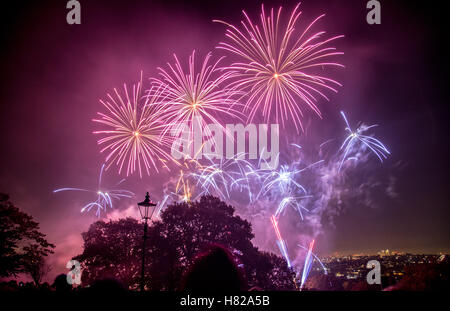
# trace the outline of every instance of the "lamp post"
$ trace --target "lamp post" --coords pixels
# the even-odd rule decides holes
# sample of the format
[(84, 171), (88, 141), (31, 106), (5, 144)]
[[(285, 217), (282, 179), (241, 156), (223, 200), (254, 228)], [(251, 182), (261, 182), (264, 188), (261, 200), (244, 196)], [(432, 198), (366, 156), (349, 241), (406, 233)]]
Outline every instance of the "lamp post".
[(141, 217), (144, 221), (144, 233), (143, 237), (142, 258), (142, 264), (141, 277), (140, 290), (144, 292), (144, 282), (145, 262), (145, 251), (147, 235), (148, 224), (148, 220), (151, 219), (155, 209), (156, 204), (150, 201), (150, 197), (148, 192), (147, 191), (144, 201), (137, 204)]

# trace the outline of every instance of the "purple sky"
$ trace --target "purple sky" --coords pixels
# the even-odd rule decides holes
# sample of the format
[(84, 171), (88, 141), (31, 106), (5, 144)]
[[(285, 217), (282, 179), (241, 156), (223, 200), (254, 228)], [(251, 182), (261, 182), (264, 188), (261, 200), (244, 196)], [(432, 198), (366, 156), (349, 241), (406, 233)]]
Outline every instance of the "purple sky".
[[(156, 68), (172, 60), (172, 52), (185, 60), (194, 48), (201, 55), (213, 50), (223, 38), (224, 26), (211, 21), (216, 18), (238, 24), (243, 9), (253, 16), (259, 13), (260, 4), (253, 1), (207, 1), (190, 4), (180, 1), (163, 4), (146, 1), (82, 1), (82, 25), (66, 25), (65, 1), (34, 1), (31, 5), (20, 2), (14, 7), (3, 10), (0, 61), (2, 71), (0, 116), (1, 140), (0, 192), (9, 193), (13, 202), (40, 222), (42, 230), (56, 246), (56, 254), (50, 259), (54, 266), (52, 275), (65, 271), (65, 262), (81, 251), (81, 235), (96, 218), (91, 214), (80, 214), (79, 210), (90, 197), (69, 193), (52, 194), (53, 189), (65, 186), (94, 187), (103, 157), (92, 131), (99, 128), (91, 121), (102, 106), (97, 102), (115, 87), (135, 82), (142, 69), (146, 78), (156, 75)], [(406, 2), (395, 5), (382, 0), (382, 25), (370, 26), (365, 21), (365, 1), (319, 1), (305, 0), (302, 4), (303, 18), (309, 21), (323, 13), (328, 14), (320, 26), (332, 35), (345, 34), (336, 46), (346, 54), (340, 61), (347, 67), (333, 76), (344, 85), (329, 103), (322, 102), (323, 121), (313, 116), (311, 130), (303, 135), (330, 135), (343, 126), (337, 112), (344, 110), (351, 115), (352, 120), (381, 124), (376, 133), (393, 153), (385, 165), (395, 171), (397, 198), (383, 201), (376, 208), (351, 208), (335, 219), (335, 227), (326, 226), (326, 235), (319, 240), (318, 253), (323, 255), (335, 252), (373, 252), (385, 248), (421, 252), (448, 252), (450, 248), (448, 221), (448, 139), (444, 136), (448, 129), (446, 101), (442, 91), (445, 64), (439, 50), (436, 20), (426, 13), (431, 10)], [(132, 177), (126, 181), (126, 188), (135, 191), (142, 200), (144, 191), (151, 191), (157, 199), (162, 187), (160, 180), (168, 176)], [(134, 200), (120, 202), (112, 217), (134, 214)], [(266, 7), (282, 4), (288, 12), (296, 5), (296, 1), (266, 1)], [(111, 183), (120, 179), (113, 167), (104, 178)]]

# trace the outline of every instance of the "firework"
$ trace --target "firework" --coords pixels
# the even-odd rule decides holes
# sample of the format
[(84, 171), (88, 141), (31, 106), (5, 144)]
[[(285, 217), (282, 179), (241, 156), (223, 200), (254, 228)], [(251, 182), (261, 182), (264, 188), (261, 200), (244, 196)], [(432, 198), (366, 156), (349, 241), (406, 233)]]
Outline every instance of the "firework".
[[(170, 193), (176, 197), (176, 200), (186, 202), (190, 202), (195, 191), (196, 191), (195, 184), (195, 180), (193, 177), (203, 170), (204, 166), (197, 160), (199, 151), (201, 152), (203, 145), (192, 158), (185, 154), (184, 160), (181, 165), (180, 172), (177, 179), (175, 187), (175, 191)], [(194, 199), (195, 200), (206, 192), (200, 191)]]
[(266, 195), (269, 191), (274, 192), (278, 192), (283, 197), (290, 193), (303, 192), (301, 193), (307, 194), (307, 191), (305, 187), (297, 181), (298, 179), (298, 175), (308, 169), (315, 165), (323, 162), (323, 160), (320, 160), (301, 169), (297, 168), (299, 164), (298, 162), (294, 162), (290, 165), (285, 164), (281, 166), (279, 170), (260, 170), (259, 172), (260, 176), (263, 176), (263, 185), (260, 194)]
[(378, 126), (377, 124), (373, 125), (367, 126), (363, 124), (359, 126), (353, 131), (343, 111), (339, 113), (341, 113), (346, 125), (345, 131), (349, 133), (340, 148), (343, 153), (342, 159), (339, 166), (339, 172), (344, 162), (345, 161), (351, 159), (358, 159), (355, 156), (351, 157), (351, 155), (364, 150), (365, 148), (369, 148), (378, 158), (382, 162), (390, 153), (386, 147), (378, 140), (373, 137), (367, 135), (363, 135), (363, 133), (374, 127)]
[(265, 194), (269, 191), (275, 187), (278, 190), (282, 193), (286, 193), (292, 187), (296, 188), (301, 191), (305, 193), (307, 192), (305, 188), (299, 183), (295, 179), (296, 175), (302, 171), (302, 170), (291, 169), (288, 165), (282, 165), (279, 170), (273, 170), (267, 173), (267, 175), (263, 181), (264, 185), (263, 189), (265, 189), (264, 194)]
[[(314, 258), (314, 259), (318, 261), (321, 266), (324, 273), (325, 275), (329, 274), (327, 272), (327, 270), (325, 266), (318, 256), (313, 252), (311, 250), (311, 254)], [(303, 249), (309, 251), (309, 249), (308, 248), (304, 246), (299, 244), (298, 246)]]
[(302, 289), (309, 275), (314, 258), (311, 258), (312, 252), (315, 242), (314, 238), (310, 243), (309, 248), (305, 259), (304, 266), (302, 273), (300, 288), (301, 289)]
[(316, 104), (319, 97), (329, 100), (324, 91), (330, 91), (337, 92), (336, 87), (342, 85), (338, 82), (314, 72), (318, 70), (322, 70), (327, 67), (344, 67), (340, 64), (329, 60), (343, 53), (328, 45), (342, 36), (335, 36), (323, 40), (324, 31), (314, 32), (309, 31), (324, 15), (318, 16), (302, 33), (296, 34), (295, 28), (301, 14), (298, 4), (292, 12), (286, 24), (281, 17), (281, 6), (275, 15), (273, 7), (267, 16), (263, 5), (260, 16), (260, 25), (254, 24), (245, 11), (243, 11), (245, 18), (241, 23), (241, 29), (223, 21), (215, 21), (227, 25), (226, 36), (230, 42), (220, 42), (218, 48), (236, 54), (243, 61), (234, 63), (227, 70), (236, 74), (230, 86), (249, 94), (246, 106), (250, 111), (248, 118), (251, 122), (258, 111), (262, 110), (262, 114), (267, 121), (273, 113), (277, 124), (281, 122), (283, 126), (288, 119), (292, 119), (297, 131), (302, 127), (303, 106), (300, 102), (320, 116), (321, 112)]
[(236, 174), (237, 176), (231, 184), (231, 189), (237, 189), (241, 192), (246, 192), (248, 196), (249, 202), (250, 203), (254, 202), (255, 197), (254, 192), (257, 192), (253, 189), (257, 188), (260, 181), (260, 176), (258, 173), (259, 169), (256, 169), (250, 161), (240, 160), (238, 155), (234, 161), (234, 162), (237, 167)]
[(181, 201), (186, 202), (190, 202), (193, 194), (193, 188), (190, 184), (190, 183), (189, 179), (185, 178), (186, 174), (183, 170), (180, 170), (180, 173), (174, 194), (178, 196)]
[(180, 167), (178, 175), (170, 179), (165, 185), (164, 195), (168, 197), (171, 201), (180, 202), (190, 202), (192, 199), (195, 200), (204, 193), (201, 192), (193, 198), (194, 194), (197, 193), (196, 184), (195, 180), (192, 176), (200, 171), (203, 167), (200, 163), (196, 158), (195, 154), (193, 158), (188, 155), (184, 155), (184, 159), (180, 163)]
[[(116, 199), (127, 198), (131, 198), (135, 194), (132, 192), (127, 190), (117, 189), (107, 189), (102, 186), (102, 177), (105, 166), (105, 164), (103, 164), (100, 171), (99, 177), (98, 186), (96, 190), (91, 190), (79, 188), (62, 188), (54, 190), (53, 192), (56, 193), (64, 191), (79, 191), (93, 193), (97, 195), (97, 200), (87, 203), (81, 210), (81, 212), (89, 212), (92, 208), (96, 208), (96, 213), (97, 217), (100, 217), (101, 210), (105, 212), (109, 208), (113, 209), (113, 200)], [(122, 183), (125, 180), (121, 180), (116, 186)]]
[(92, 120), (107, 127), (107, 129), (93, 132), (96, 134), (102, 134), (107, 136), (98, 140), (98, 144), (105, 145), (101, 151), (110, 151), (106, 158), (107, 169), (114, 164), (119, 165), (119, 175), (125, 166), (127, 176), (138, 170), (142, 179), (142, 169), (144, 168), (149, 176), (152, 166), (158, 173), (158, 167), (157, 163), (163, 167), (168, 168), (167, 161), (176, 161), (165, 151), (165, 147), (170, 147), (172, 140), (169, 136), (163, 134), (166, 127), (161, 117), (164, 106), (163, 87), (153, 87), (147, 96), (141, 96), (142, 86), (142, 75), (141, 80), (137, 85), (133, 85), (130, 95), (126, 84), (124, 84), (124, 94), (120, 94), (117, 89), (114, 89), (115, 98), (108, 93), (106, 101), (99, 100), (107, 110), (107, 113), (98, 112), (100, 119)]
[(274, 216), (276, 215), (272, 215), (271, 218), (270, 218), (277, 237), (277, 244), (279, 248), (280, 252), (285, 259), (289, 268), (291, 267), (291, 263), (289, 257), (287, 249), (285, 242), (282, 237), (278, 226), (278, 222), (276, 217)]
[(192, 174), (197, 181), (197, 185), (204, 189), (206, 193), (210, 194), (214, 192), (219, 195), (222, 199), (229, 198), (229, 189), (230, 185), (234, 180), (233, 175), (223, 169), (223, 160), (219, 163), (213, 163), (205, 167), (201, 172)]
[(186, 73), (176, 55), (174, 55), (175, 61), (174, 65), (168, 63), (169, 70), (158, 68), (162, 79), (152, 79), (153, 84), (164, 89), (163, 94), (168, 99), (168, 104), (165, 108), (164, 118), (170, 126), (166, 129), (177, 135), (187, 130), (190, 132), (189, 138), (189, 142), (192, 141), (196, 126), (197, 127), (205, 130), (207, 135), (213, 134), (206, 125), (211, 124), (217, 125), (223, 128), (217, 118), (219, 114), (226, 115), (235, 118), (239, 118), (239, 112), (233, 107), (238, 104), (234, 97), (240, 92), (227, 88), (225, 83), (234, 73), (221, 70), (218, 66), (221, 59), (214, 63), (210, 63), (211, 53), (207, 54), (201, 66), (200, 71), (195, 65), (195, 50), (189, 58), (188, 65), (188, 70)]
[(249, 182), (248, 173), (253, 171), (253, 167), (249, 161), (245, 160), (245, 153), (240, 153), (229, 159), (222, 158), (216, 163), (206, 155), (206, 157), (210, 163), (202, 166), (198, 173), (192, 173), (193, 177), (197, 180), (197, 186), (200, 186), (204, 191), (204, 193), (219, 195), (224, 200), (230, 198), (230, 192), (235, 189), (248, 192), (250, 202), (252, 199), (252, 195)]

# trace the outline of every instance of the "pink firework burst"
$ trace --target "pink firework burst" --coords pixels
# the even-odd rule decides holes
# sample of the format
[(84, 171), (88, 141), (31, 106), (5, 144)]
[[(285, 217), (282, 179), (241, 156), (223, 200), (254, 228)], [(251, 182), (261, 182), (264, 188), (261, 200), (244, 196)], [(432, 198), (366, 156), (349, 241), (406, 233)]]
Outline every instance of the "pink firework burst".
[[(240, 92), (226, 87), (228, 79), (232, 77), (234, 73), (230, 71), (224, 71), (219, 65), (220, 59), (214, 63), (210, 62), (211, 57), (211, 53), (208, 53), (200, 67), (195, 65), (195, 52), (194, 50), (189, 58), (187, 72), (184, 71), (183, 67), (174, 53), (175, 62), (173, 65), (168, 63), (168, 69), (158, 68), (162, 79), (152, 79), (153, 84), (164, 89), (163, 93), (167, 99), (168, 103), (165, 109), (164, 118), (169, 126), (166, 128), (179, 133), (186, 130), (190, 131), (189, 140), (192, 141), (195, 126), (203, 127), (207, 124), (221, 124), (218, 119), (220, 115), (227, 115), (233, 117), (239, 117), (240, 112), (233, 107), (238, 104), (235, 98)], [(205, 128), (207, 134), (212, 134), (207, 132), (209, 128)]]
[(227, 26), (226, 36), (230, 42), (220, 42), (217, 48), (229, 51), (244, 60), (232, 64), (229, 68), (235, 78), (230, 86), (249, 94), (245, 108), (250, 110), (248, 117), (250, 123), (258, 111), (262, 110), (262, 114), (267, 122), (274, 113), (277, 124), (281, 121), (283, 127), (288, 119), (292, 120), (298, 133), (302, 126), (303, 108), (301, 102), (321, 117), (321, 113), (316, 104), (321, 97), (329, 100), (324, 91), (332, 91), (337, 92), (336, 87), (342, 85), (336, 81), (316, 73), (318, 69), (323, 70), (327, 67), (344, 67), (340, 64), (329, 60), (334, 57), (343, 53), (328, 45), (343, 35), (322, 39), (325, 31), (311, 32), (313, 25), (325, 15), (318, 16), (303, 32), (297, 33), (295, 27), (301, 14), (298, 3), (287, 22), (283, 23), (281, 16), (282, 8), (280, 7), (275, 15), (273, 7), (267, 16), (263, 5), (260, 17), (260, 24), (254, 24), (245, 11), (243, 11), (245, 18), (239, 27), (217, 20)]
[(166, 127), (161, 118), (164, 107), (164, 102), (163, 89), (160, 87), (153, 87), (147, 96), (141, 96), (142, 86), (142, 75), (139, 83), (131, 88), (131, 95), (125, 83), (122, 94), (115, 88), (113, 95), (107, 94), (107, 101), (99, 100), (106, 109), (106, 113), (97, 112), (101, 118), (92, 120), (103, 125), (108, 129), (94, 131), (94, 134), (102, 134), (106, 136), (98, 140), (99, 144), (104, 146), (101, 152), (109, 151), (106, 158), (107, 168), (114, 164), (119, 165), (119, 175), (125, 168), (127, 176), (133, 173), (137, 170), (141, 178), (144, 167), (149, 176), (152, 167), (158, 172), (158, 165), (168, 169), (167, 162), (175, 160), (164, 150), (170, 147), (173, 140), (168, 136), (163, 134)]

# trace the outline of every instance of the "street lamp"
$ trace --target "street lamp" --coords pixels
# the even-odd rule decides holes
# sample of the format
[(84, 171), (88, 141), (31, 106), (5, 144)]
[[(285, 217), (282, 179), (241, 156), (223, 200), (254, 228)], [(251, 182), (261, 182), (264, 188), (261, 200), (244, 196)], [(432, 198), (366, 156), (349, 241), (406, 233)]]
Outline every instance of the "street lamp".
[(141, 277), (140, 290), (144, 292), (144, 281), (145, 261), (145, 250), (147, 235), (148, 224), (148, 220), (151, 219), (157, 204), (154, 203), (150, 201), (150, 197), (148, 192), (147, 191), (144, 201), (137, 204), (141, 217), (144, 221), (144, 233), (143, 237), (142, 258), (142, 264)]

